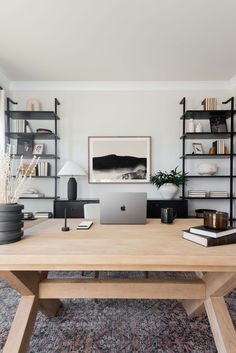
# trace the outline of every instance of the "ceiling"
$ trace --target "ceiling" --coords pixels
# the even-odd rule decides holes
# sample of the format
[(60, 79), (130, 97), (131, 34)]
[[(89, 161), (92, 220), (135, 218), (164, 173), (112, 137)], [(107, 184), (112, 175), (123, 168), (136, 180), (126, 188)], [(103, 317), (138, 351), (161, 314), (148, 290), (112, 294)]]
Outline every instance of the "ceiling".
[(236, 23), (236, 0), (96, 0), (1, 0), (0, 5), (0, 67), (10, 81), (188, 81), (229, 80), (236, 72), (236, 47), (235, 43)]

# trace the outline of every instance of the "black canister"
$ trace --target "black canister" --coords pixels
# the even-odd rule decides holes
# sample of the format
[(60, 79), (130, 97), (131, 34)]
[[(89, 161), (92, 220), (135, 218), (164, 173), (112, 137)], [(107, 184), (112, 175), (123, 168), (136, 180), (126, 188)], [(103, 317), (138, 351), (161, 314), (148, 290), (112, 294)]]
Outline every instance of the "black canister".
[(16, 203), (12, 204), (0, 204), (0, 245), (2, 244), (6, 244), (18, 241), (21, 239), (24, 233), (23, 230), (24, 223), (21, 221), (23, 217), (22, 212), (24, 206)]

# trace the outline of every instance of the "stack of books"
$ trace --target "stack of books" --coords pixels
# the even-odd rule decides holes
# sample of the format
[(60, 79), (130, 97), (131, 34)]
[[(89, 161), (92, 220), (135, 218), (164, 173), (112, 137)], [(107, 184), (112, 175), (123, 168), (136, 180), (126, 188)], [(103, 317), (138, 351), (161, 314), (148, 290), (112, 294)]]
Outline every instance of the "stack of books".
[(52, 218), (52, 212), (35, 212), (34, 214), (35, 218)]
[(206, 98), (202, 101), (201, 105), (202, 103), (204, 110), (217, 110), (217, 98)]
[(230, 227), (226, 230), (221, 231), (221, 230), (210, 229), (206, 228), (203, 226), (195, 226), (197, 227), (192, 227), (188, 230), (184, 230), (183, 233), (183, 238), (196, 243), (202, 245), (206, 247), (213, 246), (231, 244), (236, 243), (236, 228), (234, 227)]
[(34, 198), (41, 198), (46, 196), (42, 193), (35, 192), (31, 191), (27, 191), (21, 195), (21, 197)]
[(217, 140), (212, 143), (214, 153), (217, 154), (225, 154), (225, 144), (224, 140)]
[(16, 120), (16, 132), (19, 133), (25, 133), (26, 131), (26, 121), (24, 120)]
[(201, 197), (207, 197), (207, 192), (203, 190), (189, 190), (188, 192), (188, 196), (193, 198), (196, 197), (194, 198)]
[(49, 176), (50, 174), (50, 163), (46, 162), (39, 162), (37, 166), (37, 175), (40, 176)]
[(228, 197), (228, 192), (226, 191), (210, 191), (209, 193), (209, 197), (220, 197), (225, 198), (223, 197)]

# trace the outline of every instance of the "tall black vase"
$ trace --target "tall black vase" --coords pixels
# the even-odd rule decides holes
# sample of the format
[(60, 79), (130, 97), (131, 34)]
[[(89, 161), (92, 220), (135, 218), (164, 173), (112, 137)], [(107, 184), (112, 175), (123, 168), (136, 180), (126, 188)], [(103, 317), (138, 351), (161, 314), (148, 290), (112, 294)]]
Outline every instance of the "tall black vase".
[(73, 177), (71, 177), (68, 182), (68, 200), (76, 200), (77, 198), (77, 183), (75, 178)]
[(22, 237), (24, 233), (22, 229), (24, 225), (22, 221), (22, 210), (25, 206), (15, 203), (13, 204), (0, 204), (0, 245), (3, 244), (13, 243), (14, 242), (19, 241)]

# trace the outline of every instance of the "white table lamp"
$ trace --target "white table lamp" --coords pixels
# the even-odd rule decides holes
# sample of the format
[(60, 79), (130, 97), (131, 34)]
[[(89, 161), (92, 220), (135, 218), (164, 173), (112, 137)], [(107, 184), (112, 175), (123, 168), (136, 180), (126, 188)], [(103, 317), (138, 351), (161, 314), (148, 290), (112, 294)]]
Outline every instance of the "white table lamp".
[(75, 178), (73, 177), (76, 176), (81, 176), (86, 175), (86, 172), (75, 162), (71, 161), (67, 161), (63, 166), (58, 173), (58, 176), (70, 176), (67, 187), (68, 196), (68, 200), (76, 200), (77, 198), (77, 183)]

